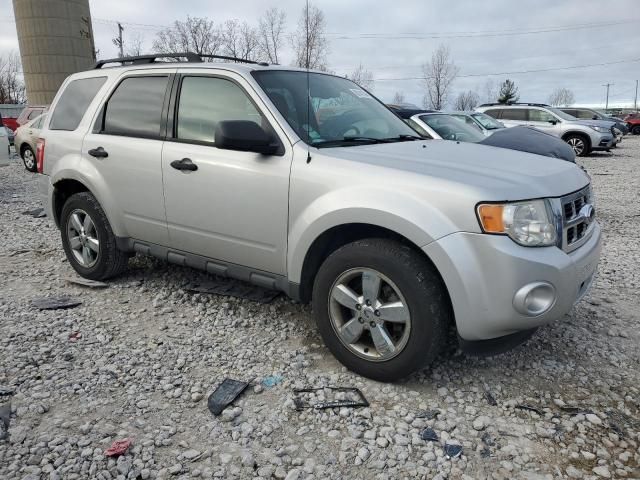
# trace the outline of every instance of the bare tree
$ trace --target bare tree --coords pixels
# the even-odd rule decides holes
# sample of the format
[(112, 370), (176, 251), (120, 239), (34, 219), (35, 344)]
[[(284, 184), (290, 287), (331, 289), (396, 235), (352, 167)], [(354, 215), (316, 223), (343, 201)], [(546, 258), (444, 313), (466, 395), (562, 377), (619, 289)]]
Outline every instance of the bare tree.
[(222, 28), (220, 33), (223, 47), (223, 53), (226, 55), (247, 60), (252, 60), (257, 56), (259, 48), (259, 43), (257, 31), (246, 22), (241, 23), (236, 19), (226, 21)]
[(462, 92), (456, 97), (455, 104), (455, 109), (460, 111), (464, 111), (473, 110), (480, 102), (478, 93), (474, 91), (470, 90), (466, 92)]
[(294, 65), (303, 68), (326, 70), (327, 66), (328, 42), (325, 36), (325, 20), (324, 13), (313, 4), (310, 4), (304, 7), (296, 29), (291, 38), (291, 43), (295, 56)]
[(458, 73), (459, 69), (452, 60), (449, 48), (445, 45), (440, 45), (433, 54), (430, 62), (423, 65), (423, 71), (426, 88), (426, 106), (440, 111), (446, 104), (450, 93), (450, 88)]
[(265, 12), (264, 17), (260, 19), (258, 27), (258, 36), (260, 47), (260, 52), (264, 59), (273, 64), (280, 64), (279, 52), (282, 47), (282, 42), (284, 33), (286, 18), (286, 12), (273, 6)]
[(372, 72), (368, 70), (360, 63), (359, 66), (351, 73), (346, 76), (352, 81), (365, 89), (370, 90), (372, 89), (374, 82), (373, 76)]
[(489, 78), (486, 81), (483, 88), (484, 97), (484, 101), (488, 103), (493, 103), (497, 102), (499, 93), (499, 87), (494, 80)]
[(144, 48), (143, 49), (144, 40), (143, 36), (138, 32), (130, 36), (124, 43), (124, 49), (125, 56), (138, 56), (143, 54)]
[(571, 105), (575, 103), (575, 99), (574, 95), (572, 91), (566, 88), (558, 88), (551, 93), (550, 97), (549, 95), (548, 103), (553, 106), (561, 106), (566, 107)]
[(172, 26), (159, 31), (153, 43), (153, 50), (158, 53), (173, 53), (190, 51), (200, 54), (215, 54), (219, 53), (222, 47), (222, 41), (220, 31), (215, 25), (213, 21), (206, 18), (188, 16), (186, 21), (175, 21)]
[(395, 93), (392, 102), (392, 104), (401, 104), (405, 102), (405, 97), (404, 92), (399, 91)]
[(22, 68), (20, 58), (17, 52), (12, 52), (7, 55), (0, 57), (0, 103), (5, 104), (19, 104), (26, 103), (26, 90), (21, 75)]

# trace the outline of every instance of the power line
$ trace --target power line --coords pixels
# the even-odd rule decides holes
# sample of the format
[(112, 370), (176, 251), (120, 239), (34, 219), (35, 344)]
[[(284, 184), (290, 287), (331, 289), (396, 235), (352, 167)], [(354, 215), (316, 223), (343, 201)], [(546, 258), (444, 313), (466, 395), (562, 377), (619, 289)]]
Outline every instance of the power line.
[[(537, 69), (521, 71), (499, 72), (458, 75), (457, 78), (465, 78), (476, 77), (493, 76), (512, 75), (544, 72), (566, 70), (603, 66), (627, 63), (639, 62), (640, 58), (624, 60), (619, 61), (582, 65), (578, 65), (563, 67), (557, 67)], [(373, 81), (394, 81), (417, 80), (424, 80), (424, 76), (420, 77), (388, 78), (382, 78), (376, 79)]]

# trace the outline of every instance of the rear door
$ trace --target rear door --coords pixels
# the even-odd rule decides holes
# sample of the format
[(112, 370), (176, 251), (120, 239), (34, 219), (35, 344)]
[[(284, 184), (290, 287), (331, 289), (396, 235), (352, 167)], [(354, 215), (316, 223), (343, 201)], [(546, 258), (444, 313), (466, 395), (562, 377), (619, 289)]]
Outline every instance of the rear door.
[(93, 130), (85, 136), (82, 151), (83, 159), (94, 166), (114, 201), (115, 210), (109, 213), (121, 220), (128, 237), (167, 246), (168, 240), (164, 203), (161, 160), (166, 117), (163, 113), (167, 109), (168, 95), (175, 70), (151, 69), (147, 71), (131, 71), (122, 76), (107, 95), (95, 121)]
[(523, 125), (527, 124), (527, 108), (506, 108), (503, 109), (500, 117), (500, 121), (508, 127)]
[[(291, 146), (270, 113), (256, 96), (250, 93), (252, 88), (243, 77), (234, 73), (183, 69), (177, 83), (173, 133), (168, 137), (163, 151), (164, 189), (167, 217), (171, 246), (181, 251), (223, 261), (220, 272), (224, 272), (225, 265), (233, 264), (281, 275), (286, 274), (286, 244), (288, 225), (288, 204), (289, 176), (292, 157)], [(217, 123), (226, 120), (247, 120), (255, 122), (281, 142), (282, 150), (278, 155), (265, 155), (257, 153), (219, 149), (215, 146), (214, 133)], [(171, 164), (187, 158), (198, 167), (195, 171), (178, 170)]]

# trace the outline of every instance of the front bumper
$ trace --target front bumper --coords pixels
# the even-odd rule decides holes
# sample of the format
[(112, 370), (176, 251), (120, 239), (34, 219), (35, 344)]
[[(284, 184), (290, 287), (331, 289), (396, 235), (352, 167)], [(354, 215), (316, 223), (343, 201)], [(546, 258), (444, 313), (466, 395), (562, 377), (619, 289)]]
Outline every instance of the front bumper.
[(617, 142), (616, 138), (611, 134), (596, 134), (597, 135), (592, 135), (591, 138), (592, 146), (591, 151), (598, 151), (607, 150), (613, 147)]
[[(518, 245), (506, 236), (459, 232), (447, 236), (424, 247), (423, 251), (429, 256), (439, 270), (447, 287), (452, 302), (458, 333), (461, 338), (468, 341), (486, 340), (506, 336), (520, 331), (529, 330), (563, 317), (587, 292), (595, 274), (601, 251), (601, 231), (599, 225), (595, 224), (591, 236), (587, 242), (575, 251), (567, 253), (556, 247), (529, 248)], [(514, 297), (521, 288), (535, 282), (547, 282), (554, 287), (556, 294), (555, 302), (549, 310), (537, 316), (527, 316), (520, 313), (514, 308)]]

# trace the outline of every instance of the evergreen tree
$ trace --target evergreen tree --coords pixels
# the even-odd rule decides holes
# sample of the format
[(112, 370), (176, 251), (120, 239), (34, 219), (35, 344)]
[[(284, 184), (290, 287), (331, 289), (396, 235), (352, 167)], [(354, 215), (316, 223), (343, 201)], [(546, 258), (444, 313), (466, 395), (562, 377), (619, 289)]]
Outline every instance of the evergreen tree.
[(513, 81), (506, 79), (505, 82), (501, 85), (499, 94), (498, 98), (498, 102), (502, 104), (514, 103), (519, 100), (519, 96), (518, 89)]

